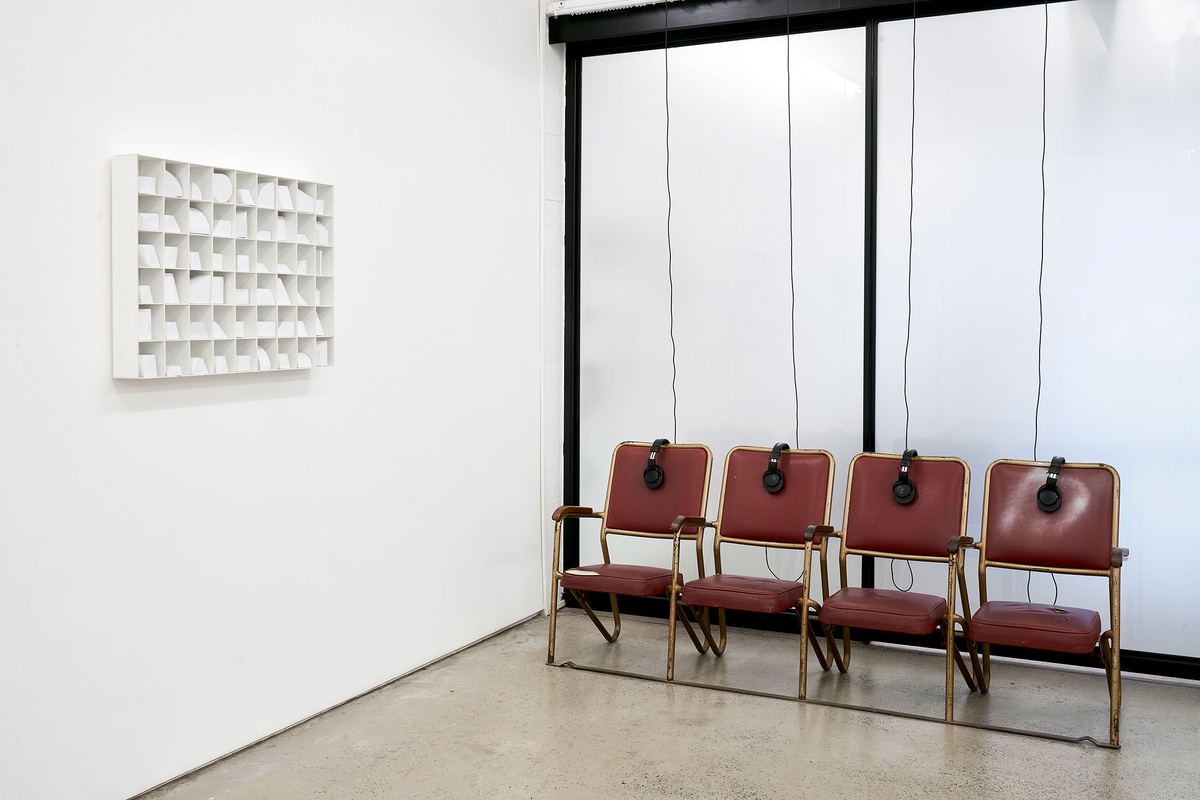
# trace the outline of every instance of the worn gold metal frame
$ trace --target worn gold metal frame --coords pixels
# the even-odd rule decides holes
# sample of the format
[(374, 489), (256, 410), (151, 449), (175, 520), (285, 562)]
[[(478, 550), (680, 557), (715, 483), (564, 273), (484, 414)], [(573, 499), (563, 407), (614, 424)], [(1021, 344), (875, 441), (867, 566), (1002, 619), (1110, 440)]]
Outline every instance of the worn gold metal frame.
[[(992, 731), (1072, 744), (1089, 743), (1105, 749), (1119, 749), (1120, 667), (1120, 566), (1128, 557), (1128, 549), (1118, 547), (1119, 476), (1107, 465), (1069, 464), (1070, 467), (1094, 467), (1112, 470), (1115, 481), (1111, 562), (1109, 570), (1046, 569), (986, 560), (984, 537), (977, 545), (971, 537), (958, 536), (948, 542), (948, 614), (957, 627), (953, 648), (948, 640), (946, 710), (944, 718), (808, 698), (806, 694), (808, 625), (801, 624), (801, 660), (799, 697), (674, 679), (672, 666), (675, 620), (670, 620), (668, 678), (567, 662), (558, 665), (565, 668), (740, 694), (886, 715), (899, 718), (937, 722), (957, 727)], [(991, 568), (1023, 569), (1032, 571), (1105, 576), (1109, 577), (1111, 629), (1100, 636), (1099, 647), (1110, 689), (1110, 736), (1108, 742), (1088, 736), (1074, 737), (1046, 732), (952, 719), (954, 663), (958, 666), (971, 689), (987, 692), (990, 679), (990, 655), (988, 645), (983, 645), (982, 662), (972, 642), (966, 639), (961, 629), (969, 629), (970, 614), (964, 571), (965, 549), (980, 550), (980, 602), (986, 602), (986, 569)], [(805, 531), (804, 596), (797, 610), (808, 608), (810, 621), (815, 603), (809, 597), (812, 551), (819, 553), (824, 598), (828, 598), (827, 539), (839, 538), (839, 566), (843, 587), (847, 584), (846, 555), (894, 557), (890, 553), (845, 548), (842, 534), (827, 526), (811, 526)], [(560, 572), (561, 521), (568, 517), (600, 519), (604, 562), (610, 564), (603, 524), (604, 514), (579, 506), (562, 506), (554, 512), (553, 597), (558, 598)], [(720, 656), (726, 642), (723, 612), (719, 613), (720, 641), (715, 643), (706, 616), (702, 643), (688, 623), (686, 607), (679, 615), (699, 653), (711, 648)], [(698, 571), (703, 575), (702, 529), (717, 525), (700, 519), (696, 534), (652, 534), (652, 538), (673, 539), (673, 570), (678, 577), (677, 556), (681, 540), (696, 538)], [(822, 626), (831, 657), (842, 673), (848, 669), (850, 655), (849, 632), (842, 630), (843, 648), (837, 648), (831, 626)], [(586, 603), (579, 603), (608, 642), (615, 641), (621, 629), (616, 599), (613, 595), (614, 629), (610, 633)], [(551, 603), (548, 664), (553, 664), (558, 602)], [(970, 479), (969, 467), (959, 458), (947, 458), (962, 463), (966, 471), (961, 527), (964, 531)], [(962, 637), (972, 659), (973, 682), (956, 642)], [(955, 613), (956, 586), (963, 613)], [(616, 534), (642, 536), (646, 533), (613, 530)], [(987, 520), (988, 496), (985, 488), (983, 520)], [(848, 480), (846, 503), (848, 509), (852, 482)], [(955, 629), (942, 621), (943, 638), (947, 630)], [(714, 565), (720, 570), (714, 540)], [(941, 562), (941, 558), (912, 558), (918, 560)], [(679, 592), (677, 576), (671, 592)], [(706, 504), (708, 480), (706, 474), (704, 500)], [(728, 537), (725, 543), (741, 543)], [(1009, 461), (1020, 464), (1041, 462)]]
[(1016, 735), (1070, 744), (1088, 743), (1104, 749), (1120, 749), (1106, 742), (1097, 740), (1090, 736), (1074, 737), (1046, 732), (973, 722), (954, 720), (948, 721), (942, 718), (894, 710), (862, 706), (809, 698), (805, 699), (790, 695), (712, 684), (680, 680), (668, 681), (660, 676), (641, 674), (566, 661), (557, 667), (608, 675), (716, 691), (806, 704), (882, 715), (904, 719), (925, 721), (949, 726)]
[[(678, 590), (678, 569), (679, 543), (681, 539), (694, 540), (696, 547), (697, 570), (700, 577), (705, 575), (703, 552), (703, 527), (698, 527), (690, 534), (674, 531), (666, 533), (609, 528), (606, 523), (617, 454), (623, 446), (650, 447), (650, 442), (623, 442), (614, 449), (610, 462), (609, 482), (606, 490), (605, 511), (597, 513), (590, 507), (562, 505), (553, 512), (552, 518), (555, 523), (552, 562), (552, 586), (547, 664), (554, 664), (558, 600), (563, 573), (561, 556), (562, 521), (569, 518), (592, 518), (600, 520), (600, 542), (604, 564), (612, 564), (607, 538), (610, 534), (637, 538), (671, 540), (673, 544), (673, 580), (668, 592), (672, 598)], [(615, 642), (620, 635), (621, 625), (617, 594), (609, 594), (613, 619), (611, 631), (605, 626), (587, 601), (587, 593), (572, 589), (568, 590), (607, 642)], [(711, 477), (712, 453), (704, 444), (667, 444), (663, 448), (702, 449), (707, 455), (700, 505), (706, 511)], [(700, 648), (702, 644), (688, 620), (683, 618), (684, 626), (696, 647)], [(673, 638), (672, 634), (668, 657), (668, 675), (673, 667)], [(673, 635), (675, 626), (672, 612), (671, 629)]]
[[(956, 457), (918, 457), (922, 461), (956, 462), (963, 467), (964, 476), (959, 535), (948, 540), (947, 557), (918, 556), (848, 547), (845, 542), (845, 530), (850, 508), (855, 463), (864, 456), (901, 460), (901, 455), (860, 453), (854, 457), (849, 467), (843, 517), (843, 530), (825, 534), (825, 538), (839, 539), (839, 570), (842, 588), (848, 586), (847, 557), (851, 555), (862, 557), (869, 556), (947, 564), (947, 615), (940, 624), (946, 651), (945, 721), (953, 722), (954, 671), (957, 666), (971, 692), (976, 691), (980, 670), (978, 656), (972, 642), (966, 639), (970, 618), (970, 606), (965, 584), (963, 550), (974, 543), (973, 538), (965, 536), (970, 482), (970, 468), (965, 461)], [(831, 626), (822, 623), (822, 629), (829, 649), (840, 672), (847, 672), (851, 659), (850, 628), (843, 626), (841, 632), (842, 646), (839, 652)], [(806, 533), (805, 575), (809, 575), (813, 550), (819, 550), (824, 568), (825, 548), (813, 545), (814, 533)], [(972, 669), (968, 670), (959, 647), (961, 639), (971, 657)], [(801, 699), (806, 699), (806, 673), (801, 674)], [(956, 595), (962, 606), (962, 614), (956, 613)], [(806, 581), (804, 603), (809, 603), (808, 585)], [(806, 626), (801, 636), (807, 639), (808, 631)]]
[[(1110, 702), (1109, 747), (1119, 748), (1119, 717), (1121, 700), (1120, 649), (1120, 568), (1129, 555), (1129, 549), (1119, 547), (1119, 525), (1120, 479), (1115, 469), (1109, 465), (1094, 463), (1064, 463), (1063, 469), (1101, 469), (1109, 472), (1113, 480), (1113, 497), (1110, 565), (1108, 569), (1093, 570), (1066, 568), (1051, 568), (990, 560), (986, 556), (988, 515), (990, 504), (991, 475), (994, 467), (1001, 464), (1048, 467), (1049, 462), (1000, 459), (989, 465), (985, 478), (985, 489), (980, 541), (975, 546), (979, 551), (979, 603), (987, 603), (987, 572), (989, 568), (1072, 575), (1103, 577), (1108, 578), (1110, 625), (1109, 630), (1102, 632), (1097, 645), (1105, 670)], [(989, 644), (981, 644), (982, 668), (979, 674), (981, 692), (986, 693), (990, 685), (991, 669)], [(1099, 745), (1104, 745), (1089, 736), (1085, 738)]]
[[(722, 574), (721, 545), (726, 544), (792, 550), (809, 549), (806, 543), (785, 543), (723, 536), (721, 532), (725, 511), (725, 500), (730, 461), (734, 453), (741, 451), (772, 453), (772, 448), (738, 446), (730, 450), (725, 461), (717, 518), (711, 522), (699, 517), (679, 516), (672, 524), (675, 539), (673, 545), (673, 578), (668, 637), (668, 681), (674, 680), (675, 629), (674, 620), (677, 614), (683, 622), (698, 652), (703, 654), (710, 649), (718, 657), (723, 656), (727, 642), (725, 608), (717, 608), (719, 640), (714, 637), (709, 622), (710, 609), (704, 608), (698, 611), (682, 601), (682, 585), (679, 580), (678, 561), (682, 529), (687, 527), (714, 528), (713, 553), (715, 574)], [(826, 450), (789, 449), (790, 454), (823, 455), (828, 461), (829, 467), (822, 525), (809, 525), (806, 533), (815, 531), (819, 535), (833, 530), (828, 524), (831, 510), (834, 476), (836, 467), (833, 455)], [(794, 606), (798, 624), (804, 631), (809, 620), (819, 622), (820, 604), (808, 598), (809, 571), (807, 563), (802, 578), (805, 583), (805, 596)], [(800, 696), (803, 697), (805, 672), (807, 665), (807, 636), (802, 641), (800, 665)], [(827, 670), (831, 667), (818, 641), (813, 639), (813, 648), (823, 669)], [(828, 596), (828, 570), (823, 557), (821, 561), (823, 599)], [(703, 645), (693, 634), (687, 618), (688, 613), (696, 621), (704, 637)], [(825, 542), (823, 537), (816, 547), (824, 556)]]

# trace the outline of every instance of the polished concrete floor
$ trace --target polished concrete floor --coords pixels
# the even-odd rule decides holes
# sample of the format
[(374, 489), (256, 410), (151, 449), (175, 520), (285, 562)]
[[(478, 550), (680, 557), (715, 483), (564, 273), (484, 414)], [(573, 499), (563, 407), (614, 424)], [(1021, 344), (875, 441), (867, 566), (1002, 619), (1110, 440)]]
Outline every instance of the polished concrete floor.
[[(312, 798), (726, 798), (844, 797), (929, 798), (1176, 798), (1200, 796), (1200, 684), (1125, 677), (1120, 751), (895, 716), (544, 665), (548, 620), (539, 617), (150, 794), (145, 800), (308, 800)], [(969, 694), (960, 680), (956, 693), (956, 719), (1107, 739), (1107, 697), (1102, 672), (1066, 670), (995, 660), (989, 695)], [(944, 660), (936, 654), (889, 647), (857, 646), (848, 674), (822, 673), (814, 658), (810, 663), (809, 697), (824, 702), (881, 706), (900, 713), (941, 718)], [(680, 632), (676, 679), (783, 695), (797, 693), (798, 637), (733, 629), (725, 657), (699, 656)], [(665, 621), (627, 618), (619, 642), (606, 645), (580, 611), (560, 613), (556, 661), (660, 676), (665, 674)]]

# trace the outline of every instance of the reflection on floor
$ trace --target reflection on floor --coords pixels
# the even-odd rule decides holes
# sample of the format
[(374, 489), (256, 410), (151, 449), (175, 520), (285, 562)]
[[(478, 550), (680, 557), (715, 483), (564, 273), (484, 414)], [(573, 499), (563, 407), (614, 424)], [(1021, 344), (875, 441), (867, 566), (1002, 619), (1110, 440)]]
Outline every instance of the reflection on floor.
[[(907, 797), (1172, 798), (1195, 796), (1200, 783), (1200, 761), (1195, 756), (1200, 687), (1190, 682), (1145, 680), (1125, 675), (1121, 750), (1115, 751), (897, 717), (544, 665), (547, 620), (535, 619), (145, 797), (151, 800), (306, 800), (310, 798), (660, 798)], [(1107, 739), (1107, 698), (1103, 674), (994, 660), (991, 693), (970, 695), (960, 680), (954, 710), (958, 719)], [(824, 673), (810, 660), (809, 697), (941, 718), (945, 660), (939, 654), (880, 646), (855, 646), (849, 674)], [(732, 629), (725, 657), (697, 654), (680, 631), (676, 679), (796, 696), (799, 636)], [(620, 640), (606, 644), (580, 612), (568, 610), (560, 613), (557, 661), (665, 676), (666, 623), (626, 617)]]

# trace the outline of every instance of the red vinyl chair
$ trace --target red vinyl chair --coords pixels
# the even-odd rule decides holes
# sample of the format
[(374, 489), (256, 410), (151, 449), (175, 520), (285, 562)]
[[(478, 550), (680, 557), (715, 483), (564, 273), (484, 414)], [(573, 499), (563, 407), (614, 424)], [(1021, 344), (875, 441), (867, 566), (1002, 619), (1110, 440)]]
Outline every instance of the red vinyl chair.
[[(969, 485), (969, 467), (962, 459), (945, 457), (917, 457), (913, 450), (903, 456), (865, 453), (857, 455), (850, 464), (842, 531), (829, 535), (841, 540), (839, 563), (842, 589), (826, 599), (819, 614), (827, 643), (841, 672), (846, 672), (850, 662), (850, 628), (857, 628), (915, 635), (930, 634), (941, 627), (946, 647), (945, 720), (953, 720), (954, 670), (956, 663), (972, 692), (977, 688), (956, 644), (955, 624), (965, 631), (970, 614), (963, 578), (962, 548), (974, 542), (965, 534)], [(948, 570), (945, 596), (889, 589), (850, 587), (846, 564), (849, 555), (944, 563)], [(805, 573), (809, 572), (816, 536), (810, 532), (805, 538), (812, 540), (805, 554)], [(839, 654), (832, 632), (834, 625), (842, 628), (842, 650)], [(956, 614), (956, 584), (961, 595), (962, 615)], [(804, 698), (806, 676), (802, 674), (801, 694)]]
[[(675, 594), (682, 578), (673, 567), (615, 563), (610, 558), (609, 537), (630, 537), (669, 540), (684, 539), (695, 542), (698, 571), (703, 576), (702, 527), (689, 527), (674, 533), (671, 522), (680, 515), (703, 518), (706, 511), (712, 459), (711, 450), (700, 444), (671, 445), (662, 439), (653, 443), (625, 442), (616, 447), (612, 457), (605, 509), (600, 514), (587, 507), (561, 506), (552, 515), (555, 522), (552, 573), (552, 596), (547, 664), (554, 663), (557, 610), (560, 586), (572, 595), (608, 642), (616, 641), (621, 629), (617, 595), (640, 597)], [(564, 518), (594, 518), (600, 520), (600, 541), (603, 563), (561, 570), (561, 531)], [(609, 594), (613, 619), (611, 632), (601, 621), (586, 599), (593, 593)], [(687, 627), (692, 638), (700, 647), (696, 633)], [(651, 489), (656, 470), (660, 483)]]
[[(1120, 568), (1130, 552), (1118, 546), (1120, 478), (1111, 466), (1100, 464), (1071, 464), (1059, 459), (1049, 462), (1002, 460), (992, 463), (986, 473), (983, 518), (979, 548), (980, 609), (971, 617), (968, 636), (982, 647), (981, 689), (986, 692), (990, 682), (990, 645), (998, 645), (1087, 655), (1097, 650), (1105, 668), (1110, 698), (1109, 746), (1119, 747), (1119, 715), (1121, 700), (1120, 653)], [(987, 569), (1005, 569), (1103, 577), (1108, 580), (1110, 628), (1102, 632), (1101, 614), (1093, 610), (1041, 603), (988, 600)]]
[[(833, 484), (834, 457), (824, 450), (789, 450), (785, 444), (775, 448), (737, 447), (729, 452), (725, 465), (717, 521), (708, 523), (701, 517), (679, 516), (671, 527), (680, 534), (675, 543), (673, 566), (677, 570), (680, 540), (684, 532), (703, 525), (715, 528), (713, 547), (715, 574), (682, 583), (680, 595), (672, 595), (672, 604), (682, 607), (681, 620), (690, 612), (704, 635), (705, 643), (694, 642), (701, 654), (710, 647), (716, 656), (723, 655), (727, 641), (725, 609), (772, 614), (794, 609), (799, 625), (806, 628), (810, 613), (814, 621), (821, 607), (815, 601), (804, 602), (805, 582), (726, 573), (722, 570), (722, 545), (803, 550), (806, 528), (819, 534), (814, 546), (823, 556), (825, 544), (819, 533), (833, 531), (828, 525)], [(672, 625), (668, 645), (668, 680), (673, 679), (675, 631)], [(717, 608), (719, 640), (712, 634), (708, 610)], [(817, 639), (812, 641), (823, 668), (830, 668)], [(807, 649), (801, 652), (800, 675), (805, 672)]]

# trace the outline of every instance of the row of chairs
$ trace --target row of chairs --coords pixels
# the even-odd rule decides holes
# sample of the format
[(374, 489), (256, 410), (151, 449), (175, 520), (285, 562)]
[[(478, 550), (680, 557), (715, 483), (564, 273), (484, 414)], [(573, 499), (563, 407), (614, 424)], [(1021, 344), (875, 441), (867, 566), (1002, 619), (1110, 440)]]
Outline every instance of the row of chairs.
[[(554, 512), (555, 525), (548, 663), (553, 664), (559, 588), (571, 594), (609, 643), (620, 635), (619, 595), (645, 597), (665, 594), (669, 600), (667, 679), (673, 681), (677, 618), (699, 653), (723, 654), (726, 644), (726, 609), (770, 614), (794, 610), (800, 629), (799, 698), (805, 699), (810, 642), (823, 670), (849, 668), (851, 628), (926, 636), (940, 630), (945, 646), (945, 720), (952, 721), (956, 668), (971, 691), (988, 692), (991, 674), (990, 647), (996, 645), (1080, 654), (1098, 652), (1106, 670), (1110, 702), (1109, 746), (1119, 747), (1120, 671), (1120, 568), (1129, 551), (1118, 546), (1119, 476), (1112, 467), (1100, 464), (998, 460), (988, 467), (985, 479), (983, 517), (979, 540), (966, 535), (970, 469), (960, 458), (861, 453), (850, 462), (841, 531), (829, 526), (834, 474), (834, 456), (822, 450), (736, 446), (726, 458), (717, 518), (705, 517), (713, 456), (705, 445), (672, 445), (661, 439), (653, 443), (623, 442), (613, 451), (605, 509), (563, 505)], [(1094, 610), (1036, 603), (988, 600), (987, 571), (994, 568), (1104, 577), (1109, 582), (1109, 628), (1102, 631), (1101, 614)], [(946, 595), (849, 585), (847, 563), (849, 556), (900, 559), (946, 565)], [(725, 545), (804, 550), (804, 574), (796, 581), (723, 572), (720, 553)], [(563, 569), (560, 558), (563, 521), (572, 518), (597, 518), (603, 563)], [(669, 540), (673, 543), (671, 567), (613, 562), (608, 543), (613, 535)], [(964, 572), (966, 550), (979, 550), (979, 609), (971, 613)], [(837, 539), (841, 589), (829, 594), (829, 542)], [(593, 594), (609, 594), (613, 627), (606, 627), (587, 600)], [(694, 545), (698, 575), (688, 581), (680, 570), (680, 550)], [(704, 529), (713, 528), (714, 575), (705, 574)], [(821, 578), (821, 601), (809, 596), (814, 553)], [(810, 622), (824, 635), (810, 636)]]

